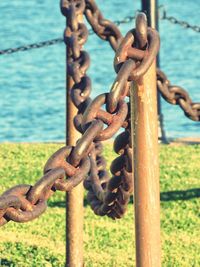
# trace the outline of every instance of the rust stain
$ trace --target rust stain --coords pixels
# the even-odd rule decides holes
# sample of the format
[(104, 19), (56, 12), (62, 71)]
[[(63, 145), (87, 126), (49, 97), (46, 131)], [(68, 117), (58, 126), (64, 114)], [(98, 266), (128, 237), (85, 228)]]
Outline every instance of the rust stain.
[(144, 90), (144, 86), (139, 86), (138, 89), (138, 96), (141, 100), (141, 102), (144, 102), (145, 97)]

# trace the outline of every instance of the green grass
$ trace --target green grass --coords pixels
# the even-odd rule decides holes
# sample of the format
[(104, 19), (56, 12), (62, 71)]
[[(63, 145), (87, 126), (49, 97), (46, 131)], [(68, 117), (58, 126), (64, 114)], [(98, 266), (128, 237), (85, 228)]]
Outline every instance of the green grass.
[[(181, 266), (181, 267), (200, 266), (200, 243), (199, 236), (200, 216), (199, 212), (200, 204), (199, 198), (200, 194), (200, 146), (160, 146), (160, 173), (161, 197), (162, 266), (168, 267)], [(63, 206), (65, 194), (61, 192), (56, 192), (48, 202), (50, 207), (47, 210), (40, 218), (25, 224), (19, 224), (11, 222), (0, 228), (0, 240), (1, 266), (64, 266), (65, 256), (65, 209)], [(96, 217), (87, 204), (85, 208), (84, 233), (84, 259), (86, 267), (121, 266), (135, 266), (134, 251), (134, 221), (132, 213), (133, 207), (130, 203), (128, 211), (123, 219), (115, 221), (105, 217)], [(0, 177), (1, 181), (0, 192), (1, 193), (13, 185), (25, 183), (33, 184), (42, 174), (42, 169), (45, 162), (54, 151), (62, 145), (56, 144), (0, 144)], [(114, 156), (110, 145), (106, 145), (105, 154), (109, 164)]]

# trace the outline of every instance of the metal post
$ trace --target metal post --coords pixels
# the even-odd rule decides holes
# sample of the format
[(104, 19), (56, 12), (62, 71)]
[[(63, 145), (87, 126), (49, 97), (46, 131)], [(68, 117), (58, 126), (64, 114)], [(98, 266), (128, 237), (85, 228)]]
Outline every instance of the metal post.
[(157, 0), (142, 0), (142, 12), (146, 13), (147, 17), (148, 25), (149, 26), (157, 30), (158, 30), (158, 21), (157, 8), (158, 8), (157, 4)]
[(136, 267), (157, 267), (161, 266), (160, 259), (160, 205), (159, 182), (158, 155), (158, 142), (157, 113), (156, 80), (156, 64), (154, 62), (146, 74), (136, 82), (132, 84), (131, 92), (132, 140), (134, 151), (134, 192), (135, 220), (136, 242)]
[[(83, 267), (83, 184), (81, 183), (72, 190), (66, 194), (66, 240), (67, 244), (66, 249), (66, 266), (71, 267)], [(71, 100), (70, 93), (73, 83), (71, 76), (67, 72), (66, 85), (66, 134), (67, 132), (66, 141), (67, 145), (75, 145), (80, 135), (76, 130), (73, 123), (73, 117), (77, 114), (77, 110)], [(69, 50), (67, 47), (66, 52), (67, 62), (69, 57)], [(79, 20), (80, 21), (82, 20), (82, 16)]]
[[(142, 0), (142, 12), (146, 13), (147, 17), (148, 25), (149, 26), (157, 30), (157, 31), (159, 30), (158, 15), (158, 0)], [(157, 92), (157, 99), (158, 117), (158, 138), (161, 142), (166, 143), (167, 143), (167, 139), (165, 134), (163, 122), (163, 115), (161, 111), (161, 99), (160, 94), (161, 93)], [(157, 56), (156, 64), (157, 62), (157, 64), (158, 69), (160, 65), (159, 57), (159, 53)]]

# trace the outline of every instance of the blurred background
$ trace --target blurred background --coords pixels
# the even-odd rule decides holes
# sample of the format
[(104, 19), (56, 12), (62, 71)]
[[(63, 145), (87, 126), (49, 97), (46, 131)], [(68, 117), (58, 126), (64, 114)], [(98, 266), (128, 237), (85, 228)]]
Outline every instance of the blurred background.
[[(27, 142), (50, 141), (65, 141), (65, 45), (62, 43), (51, 46), (13, 54), (0, 56), (1, 71), (0, 76), (0, 142)], [(39, 0), (31, 1), (15, 0), (11, 2), (0, 0), (0, 7), (1, 12), (0, 21), (0, 50), (23, 45), (62, 37), (65, 26), (65, 18), (60, 14), (59, 1)], [(159, 24), (161, 40), (160, 59), (161, 68), (167, 75), (172, 84), (178, 85), (187, 90), (194, 102), (200, 102), (199, 87), (199, 80), (200, 76), (199, 65), (200, 50), (199, 49), (200, 34), (190, 29), (184, 29), (179, 25), (175, 25), (165, 20), (159, 20)], [(107, 42), (104, 42), (94, 35), (90, 35), (85, 49), (91, 54), (91, 66), (88, 72), (92, 79), (93, 87), (92, 98), (100, 93), (109, 91), (115, 76), (113, 68), (113, 61), (114, 53)], [(200, 123), (192, 121), (186, 117), (180, 107), (171, 105), (162, 100), (162, 113), (164, 117), (164, 126), (167, 137), (175, 138), (180, 137), (200, 137)], [(158, 4), (163, 4), (168, 14), (193, 25), (199, 25), (199, 1), (189, 1), (185, 0), (169, 1), (160, 0)], [(127, 0), (124, 6), (124, 1), (116, 0), (104, 1), (96, 0), (105, 17), (111, 20), (120, 20), (129, 15), (133, 16), (140, 7), (140, 0)], [(123, 35), (134, 26), (132, 22), (120, 26)]]

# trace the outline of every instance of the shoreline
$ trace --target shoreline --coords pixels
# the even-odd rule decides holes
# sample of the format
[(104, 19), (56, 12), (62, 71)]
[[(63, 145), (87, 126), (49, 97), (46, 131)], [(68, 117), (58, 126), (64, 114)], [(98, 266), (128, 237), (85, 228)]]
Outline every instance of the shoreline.
[[(200, 137), (184, 137), (182, 138), (169, 138), (167, 139), (168, 143), (164, 145), (200, 145)], [(0, 145), (9, 144), (65, 144), (65, 143), (64, 139), (63, 141), (46, 141), (48, 142), (43, 141), (39, 141), (21, 142), (14, 142), (10, 141), (0, 142)], [(114, 140), (114, 138), (112, 139), (101, 142), (104, 144), (112, 144)], [(162, 144), (162, 142), (159, 142), (159, 144)]]

